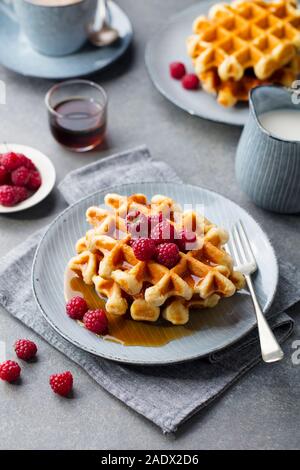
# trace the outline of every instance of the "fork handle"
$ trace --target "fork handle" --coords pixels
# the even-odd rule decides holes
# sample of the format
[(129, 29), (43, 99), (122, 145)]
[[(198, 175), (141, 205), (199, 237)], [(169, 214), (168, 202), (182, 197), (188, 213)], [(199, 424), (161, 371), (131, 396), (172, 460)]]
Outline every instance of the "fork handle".
[(262, 311), (257, 298), (250, 275), (245, 275), (245, 277), (252, 299), (256, 315), (260, 344), (262, 355), (263, 360), (268, 363), (279, 361), (283, 358), (284, 354), (271, 329)]

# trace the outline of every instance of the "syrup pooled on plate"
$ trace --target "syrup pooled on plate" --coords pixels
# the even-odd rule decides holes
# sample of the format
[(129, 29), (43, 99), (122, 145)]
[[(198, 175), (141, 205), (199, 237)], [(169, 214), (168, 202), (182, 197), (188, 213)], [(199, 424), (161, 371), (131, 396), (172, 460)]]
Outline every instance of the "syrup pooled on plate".
[[(117, 316), (107, 313), (109, 328), (109, 333), (104, 339), (117, 342), (127, 346), (141, 346), (156, 347), (164, 345), (176, 339), (191, 335), (202, 327), (202, 317), (198, 310), (190, 313), (190, 321), (185, 325), (173, 325), (166, 321), (160, 320), (154, 323), (140, 322), (132, 320), (128, 314), (121, 316)], [(92, 285), (90, 286), (84, 283), (83, 280), (70, 271), (67, 271), (65, 278), (65, 297), (67, 301), (74, 296), (81, 294), (85, 299), (90, 309), (105, 308), (105, 300), (99, 297)]]

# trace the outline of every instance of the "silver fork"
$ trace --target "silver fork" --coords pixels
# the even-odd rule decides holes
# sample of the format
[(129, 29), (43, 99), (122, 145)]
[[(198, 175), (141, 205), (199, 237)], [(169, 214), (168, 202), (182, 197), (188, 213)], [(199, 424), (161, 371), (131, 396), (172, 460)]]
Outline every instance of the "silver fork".
[(257, 324), (260, 342), (261, 351), (263, 360), (268, 363), (279, 361), (283, 358), (284, 354), (266, 320), (256, 296), (252, 281), (251, 276), (257, 269), (257, 264), (251, 248), (251, 246), (242, 222), (239, 220), (232, 229), (231, 238), (227, 244), (228, 249), (235, 263), (237, 270), (244, 274), (247, 285), (252, 298), (253, 303), (257, 320)]

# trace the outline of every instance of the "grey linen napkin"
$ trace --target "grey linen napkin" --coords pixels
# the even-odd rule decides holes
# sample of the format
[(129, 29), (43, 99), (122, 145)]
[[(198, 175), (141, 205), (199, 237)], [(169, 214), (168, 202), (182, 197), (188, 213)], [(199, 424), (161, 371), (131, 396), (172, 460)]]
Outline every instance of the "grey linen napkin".
[[(161, 367), (147, 367), (122, 365), (94, 356), (79, 349), (66, 341), (50, 327), (35, 304), (30, 283), (32, 262), (36, 248), (44, 230), (36, 233), (2, 259), (0, 266), (0, 304), (6, 308), (8, 312), (32, 329), (52, 345), (82, 367), (101, 386), (133, 409), (158, 425), (165, 432), (174, 432), (179, 425), (220, 395), (244, 373), (261, 360), (257, 335), (255, 330), (233, 346), (207, 358), (187, 363)], [(86, 195), (90, 190), (105, 189), (117, 184), (135, 181), (180, 181), (172, 169), (162, 162), (153, 161), (145, 147), (139, 148), (102, 160), (70, 173), (62, 182), (59, 187), (67, 202), (71, 203)], [(279, 287), (270, 315), (272, 327), (279, 341), (283, 342), (292, 332), (294, 322), (283, 312), (288, 308), (300, 300), (300, 273), (292, 266), (285, 263), (281, 265), (281, 273)]]

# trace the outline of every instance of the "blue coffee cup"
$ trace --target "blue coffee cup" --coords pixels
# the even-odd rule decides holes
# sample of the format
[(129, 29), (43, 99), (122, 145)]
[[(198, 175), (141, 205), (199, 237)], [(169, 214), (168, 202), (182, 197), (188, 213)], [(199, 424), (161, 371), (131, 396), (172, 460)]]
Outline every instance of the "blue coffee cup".
[(10, 3), (21, 29), (29, 41), (32, 47), (42, 54), (52, 56), (61, 56), (70, 54), (81, 48), (87, 39), (87, 34), (88, 26), (93, 20), (97, 6), (97, 0), (12, 0)]

